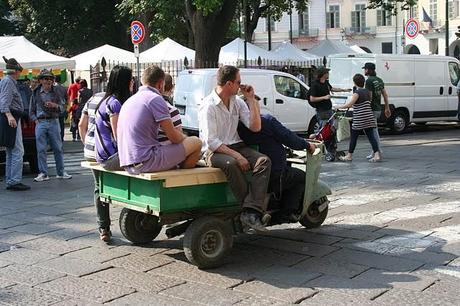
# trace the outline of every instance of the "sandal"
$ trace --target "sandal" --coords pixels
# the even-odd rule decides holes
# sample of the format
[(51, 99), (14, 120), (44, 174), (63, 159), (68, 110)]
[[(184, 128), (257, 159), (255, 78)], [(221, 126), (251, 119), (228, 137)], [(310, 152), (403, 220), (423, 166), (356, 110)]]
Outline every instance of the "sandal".
[(99, 229), (100, 239), (105, 242), (109, 242), (111, 239), (112, 234), (110, 230), (111, 229), (107, 229), (101, 228)]
[(353, 159), (349, 157), (345, 155), (346, 156), (339, 156), (339, 160), (342, 161), (347, 162), (351, 162), (352, 160)]

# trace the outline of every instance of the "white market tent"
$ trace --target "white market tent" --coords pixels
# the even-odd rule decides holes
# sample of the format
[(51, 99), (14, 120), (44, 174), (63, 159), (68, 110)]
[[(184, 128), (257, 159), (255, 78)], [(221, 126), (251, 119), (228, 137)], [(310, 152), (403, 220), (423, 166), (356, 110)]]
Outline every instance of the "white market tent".
[[(241, 38), (237, 38), (232, 41), (226, 45), (221, 48), (219, 56), (219, 63), (224, 64), (235, 64), (239, 61), (244, 61), (244, 42)], [(247, 60), (253, 61), (257, 61), (259, 57), (263, 60), (276, 61), (283, 61), (277, 54), (270, 52), (248, 42), (247, 45)]]
[(308, 50), (308, 53), (323, 57), (324, 56), (328, 56), (334, 54), (346, 53), (350, 54), (356, 54), (357, 52), (341, 41), (339, 40), (332, 40), (326, 39), (322, 41), (319, 45), (315, 46)]
[[(28, 40), (23, 36), (0, 36), (0, 57), (4, 56), (8, 59), (12, 57), (16, 59), (24, 69), (72, 69), (75, 67), (75, 61), (65, 57), (58, 56), (43, 50)], [(5, 69), (6, 64), (3, 59), (0, 59), (0, 69)]]
[(139, 59), (141, 63), (157, 63), (165, 61), (169, 61), (184, 60), (185, 57), (187, 57), (188, 61), (195, 59), (195, 51), (180, 44), (169, 38), (167, 38), (162, 41), (156, 45), (149, 49), (141, 53)]
[(284, 61), (297, 62), (301, 62), (314, 63), (320, 61), (321, 57), (305, 52), (299, 49), (290, 43), (291, 42), (283, 41), (273, 52), (276, 54)]
[(85, 52), (70, 58), (76, 62), (75, 70), (80, 71), (89, 71), (90, 66), (95, 66), (104, 57), (107, 62), (133, 63), (136, 62), (136, 59), (133, 52), (132, 52), (119, 48), (106, 44), (102, 46)]

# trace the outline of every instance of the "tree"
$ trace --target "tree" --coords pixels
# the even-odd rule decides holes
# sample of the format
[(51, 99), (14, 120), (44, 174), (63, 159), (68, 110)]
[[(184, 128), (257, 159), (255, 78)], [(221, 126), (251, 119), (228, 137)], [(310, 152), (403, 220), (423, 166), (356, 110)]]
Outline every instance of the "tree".
[(146, 37), (140, 46), (142, 51), (148, 48), (168, 37), (172, 38), (180, 44), (193, 48), (193, 36), (190, 25), (185, 12), (185, 2), (181, 0), (170, 1), (164, 0), (124, 0), (117, 7), (119, 14), (129, 20), (139, 19), (146, 27)]
[(369, 4), (366, 8), (371, 9), (381, 8), (387, 11), (389, 11), (393, 14), (396, 14), (397, 10), (401, 9), (402, 10), (407, 10), (411, 7), (417, 4), (417, 0), (368, 0)]
[(18, 30), (18, 28), (16, 20), (15, 20), (8, 2), (4, 0), (0, 0), (0, 35), (6, 35), (17, 34)]
[(9, 0), (13, 13), (17, 16), (21, 32), (34, 43), (45, 49), (54, 53), (66, 56), (72, 56), (87, 50), (107, 43), (124, 48), (130, 47), (128, 31), (129, 27), (129, 21), (120, 18), (116, 19), (116, 11), (114, 4), (122, 1), (104, 0), (78, 0), (74, 1), (46, 0), (37, 1), (33, 0)]

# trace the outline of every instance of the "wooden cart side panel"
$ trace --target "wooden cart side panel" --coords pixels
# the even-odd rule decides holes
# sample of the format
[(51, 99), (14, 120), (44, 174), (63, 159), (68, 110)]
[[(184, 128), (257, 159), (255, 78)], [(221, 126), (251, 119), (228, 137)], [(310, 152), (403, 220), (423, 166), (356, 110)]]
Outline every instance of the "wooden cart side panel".
[(170, 213), (182, 211), (204, 210), (228, 207), (234, 207), (238, 209), (240, 205), (235, 198), (227, 183), (215, 183), (211, 184), (207, 184), (166, 188), (161, 188), (161, 202), (160, 209), (161, 213)]
[(100, 190), (101, 196), (102, 196), (110, 200), (115, 200), (119, 202), (123, 202), (143, 209), (147, 209), (147, 207), (152, 210), (160, 211), (160, 194), (163, 182), (164, 181), (152, 181), (121, 175), (111, 172), (100, 171), (99, 174)]

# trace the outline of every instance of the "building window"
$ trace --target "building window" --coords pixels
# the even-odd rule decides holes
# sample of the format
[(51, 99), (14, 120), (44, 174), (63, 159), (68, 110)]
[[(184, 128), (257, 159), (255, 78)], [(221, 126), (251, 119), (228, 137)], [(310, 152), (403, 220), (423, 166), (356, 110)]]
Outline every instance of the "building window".
[(377, 26), (391, 26), (392, 24), (392, 17), (391, 12), (384, 10), (377, 10)]
[(383, 42), (382, 45), (382, 54), (392, 54), (393, 52), (392, 42)]
[(330, 5), (327, 14), (327, 27), (330, 28), (339, 28), (340, 26), (340, 9), (339, 5)]
[(270, 31), (272, 32), (276, 31), (275, 28), (275, 21), (273, 17), (270, 17), (270, 23), (268, 22), (269, 20), (268, 18), (264, 19), (266, 20), (265, 29), (265, 31), (268, 32), (269, 30), (269, 23), (270, 25)]
[(366, 16), (365, 12), (366, 6), (365, 4), (356, 4), (355, 7), (355, 11), (351, 12), (352, 21), (352, 25), (353, 31), (358, 32), (363, 32), (366, 26)]
[(300, 13), (299, 16), (299, 32), (301, 33), (308, 34), (309, 30), (309, 10), (307, 7), (306, 10)]
[(457, 0), (450, 0), (448, 4), (449, 18), (449, 19), (453, 19), (458, 17), (459, 15), (459, 1)]
[(432, 21), (436, 23), (438, 19), (437, 12), (438, 14), (438, 7), (437, 9), (438, 1), (436, 0), (430, 0), (430, 17)]

